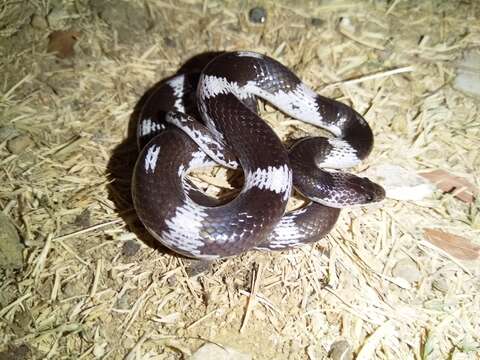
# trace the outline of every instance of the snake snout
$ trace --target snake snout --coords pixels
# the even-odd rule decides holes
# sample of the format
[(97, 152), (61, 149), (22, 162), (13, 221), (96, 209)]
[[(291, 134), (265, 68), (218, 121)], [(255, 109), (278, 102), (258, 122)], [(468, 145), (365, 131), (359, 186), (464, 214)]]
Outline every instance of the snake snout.
[(383, 187), (371, 181), (370, 179), (366, 178), (358, 178), (361, 179), (361, 183), (359, 184), (362, 190), (364, 199), (364, 203), (369, 203), (378, 202), (384, 199), (385, 197), (385, 191)]
[(371, 203), (378, 202), (384, 199), (385, 195), (385, 190), (379, 185), (373, 182), (367, 178), (355, 176), (350, 174), (347, 181), (348, 187), (350, 191), (350, 196), (349, 205), (358, 205), (367, 204)]

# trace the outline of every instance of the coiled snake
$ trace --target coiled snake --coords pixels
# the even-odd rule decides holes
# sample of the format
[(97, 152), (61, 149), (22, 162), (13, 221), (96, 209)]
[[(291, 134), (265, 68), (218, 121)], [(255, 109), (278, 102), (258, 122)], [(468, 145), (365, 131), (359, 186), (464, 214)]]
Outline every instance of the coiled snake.
[[(264, 55), (252, 52), (228, 52), (217, 57), (208, 64), (200, 74), (182, 74), (169, 79), (156, 89), (146, 102), (138, 120), (137, 134), (141, 151), (134, 170), (132, 191), (136, 212), (147, 230), (162, 244), (178, 253), (195, 258), (217, 258), (235, 255), (254, 248), (278, 250), (316, 241), (330, 231), (337, 219), (341, 207), (375, 202), (383, 199), (385, 194), (383, 188), (367, 179), (340, 171), (328, 171), (324, 168), (339, 169), (354, 166), (369, 154), (373, 145), (373, 133), (363, 117), (345, 104), (320, 96), (299, 80), (297, 76), (280, 63)], [(245, 177), (243, 188), (235, 198), (226, 204), (219, 204), (199, 191), (186, 177), (190, 170), (215, 164), (242, 169)], [(301, 139), (287, 151), (277, 135), (257, 114), (257, 98), (263, 99), (293, 118), (318, 126), (330, 132), (334, 137), (312, 137)], [(286, 205), (292, 191), (292, 183), (297, 190), (311, 201), (304, 207), (285, 214)], [(197, 121), (199, 115), (203, 120), (203, 124)]]

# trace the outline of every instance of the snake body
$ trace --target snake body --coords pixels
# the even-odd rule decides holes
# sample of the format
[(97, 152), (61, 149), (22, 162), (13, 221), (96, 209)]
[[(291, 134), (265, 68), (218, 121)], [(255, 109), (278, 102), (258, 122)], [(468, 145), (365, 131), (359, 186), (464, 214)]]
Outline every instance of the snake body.
[[(136, 212), (147, 230), (162, 244), (178, 253), (191, 257), (208, 259), (236, 255), (251, 249), (280, 250), (316, 241), (330, 231), (337, 219), (341, 207), (378, 201), (384, 198), (383, 188), (367, 179), (339, 171), (326, 172), (325, 168), (344, 168), (356, 165), (369, 154), (373, 145), (373, 134), (367, 122), (351, 108), (339, 102), (320, 96), (299, 80), (297, 76), (280, 63), (264, 55), (251, 52), (228, 52), (217, 57), (204, 68), (200, 74), (182, 74), (169, 79), (156, 88), (146, 102), (138, 120), (137, 135), (141, 151), (134, 170), (132, 192)], [(215, 164), (243, 170), (245, 180), (242, 190), (234, 199), (225, 204), (220, 204), (200, 191), (185, 177), (190, 171)], [(263, 99), (294, 118), (320, 127), (332, 133), (333, 138), (315, 137), (302, 139), (287, 150), (272, 129), (257, 115), (257, 98)], [(312, 200), (304, 207), (285, 214), (286, 205), (292, 191), (292, 184), (302, 194)], [(203, 123), (196, 121), (201, 116)]]

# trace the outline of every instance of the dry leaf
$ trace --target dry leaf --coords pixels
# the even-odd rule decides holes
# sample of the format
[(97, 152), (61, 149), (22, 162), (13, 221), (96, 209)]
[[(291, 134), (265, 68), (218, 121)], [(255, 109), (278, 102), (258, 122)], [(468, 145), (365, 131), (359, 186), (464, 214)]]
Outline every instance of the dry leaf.
[(468, 240), (462, 237), (445, 232), (437, 230), (425, 228), (424, 230), (424, 234), (426, 238), (430, 243), (443, 250), (454, 257), (463, 260), (477, 260), (480, 256), (480, 246), (475, 244)]
[(455, 191), (454, 196), (463, 201), (467, 203), (470, 203), (474, 201), (474, 199), (478, 193), (478, 189), (471, 183), (465, 179), (451, 174), (444, 170), (439, 169), (433, 171), (420, 173), (420, 175), (426, 178), (436, 185), (440, 189), (444, 192), (450, 192)]
[(66, 58), (74, 56), (74, 46), (81, 34), (80, 32), (74, 31), (53, 31), (49, 36), (49, 41), (47, 49), (47, 52), (52, 52), (56, 53), (56, 56), (60, 58)]

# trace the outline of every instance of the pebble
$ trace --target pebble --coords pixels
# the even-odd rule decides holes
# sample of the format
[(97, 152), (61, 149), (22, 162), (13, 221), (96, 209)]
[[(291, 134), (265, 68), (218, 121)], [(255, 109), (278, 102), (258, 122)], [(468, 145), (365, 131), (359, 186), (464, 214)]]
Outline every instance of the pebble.
[(174, 286), (177, 284), (177, 278), (174, 273), (173, 275), (169, 276), (166, 280), (168, 285), (173, 287)]
[(34, 14), (31, 19), (30, 24), (33, 28), (41, 30), (49, 28), (48, 27), (48, 23), (46, 18), (37, 14)]
[(267, 16), (266, 10), (262, 7), (255, 7), (251, 9), (249, 13), (249, 20), (254, 23), (260, 24), (265, 23)]
[(349, 343), (345, 340), (338, 340), (333, 343), (330, 348), (329, 354), (329, 358), (333, 360), (349, 360), (353, 359), (353, 355), (351, 347)]
[(175, 48), (177, 45), (175, 40), (170, 37), (165, 37), (164, 40), (165, 45), (169, 48)]
[(449, 285), (445, 278), (444, 277), (440, 277), (434, 280), (433, 279), (432, 286), (433, 288), (444, 293), (448, 292), (449, 286)]
[(91, 214), (89, 209), (87, 209), (77, 216), (76, 217), (74, 221), (75, 225), (81, 228), (85, 228), (91, 225)]
[(29, 135), (23, 134), (12, 139), (7, 142), (7, 149), (13, 154), (18, 154), (22, 152), (28, 148), (29, 147), (33, 145), (33, 141)]
[(137, 241), (133, 240), (128, 240), (123, 243), (122, 250), (122, 255), (128, 257), (134, 256), (138, 251), (140, 249), (140, 245)]
[(392, 275), (396, 277), (402, 278), (410, 283), (413, 283), (419, 281), (421, 277), (421, 273), (418, 268), (417, 264), (409, 258), (403, 258), (396, 263), (392, 269)]
[(22, 253), (23, 249), (23, 245), (20, 240), (20, 238), (15, 227), (10, 220), (10, 218), (2, 212), (0, 212), (0, 268), (20, 269), (23, 265), (23, 257)]

